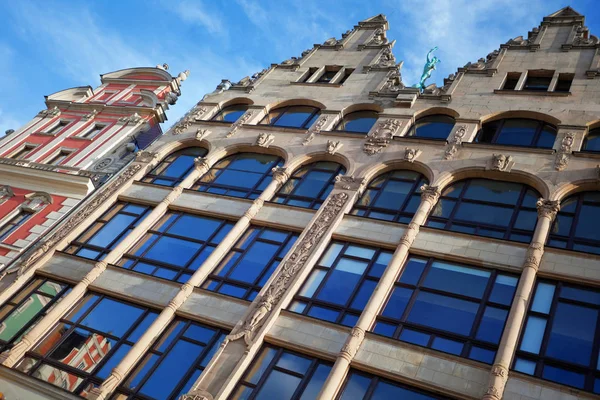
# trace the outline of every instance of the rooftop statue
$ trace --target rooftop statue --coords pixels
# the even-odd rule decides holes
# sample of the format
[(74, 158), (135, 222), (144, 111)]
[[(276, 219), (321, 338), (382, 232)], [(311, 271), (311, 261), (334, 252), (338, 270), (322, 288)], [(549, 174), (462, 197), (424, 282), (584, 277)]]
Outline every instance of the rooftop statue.
[(437, 63), (442, 61), (435, 56), (431, 57), (433, 52), (439, 48), (436, 46), (428, 52), (427, 57), (427, 61), (424, 67), (422, 75), (420, 79), (419, 83), (414, 86), (422, 92), (426, 86), (425, 85), (425, 81), (431, 77), (432, 71), (436, 69), (435, 67)]

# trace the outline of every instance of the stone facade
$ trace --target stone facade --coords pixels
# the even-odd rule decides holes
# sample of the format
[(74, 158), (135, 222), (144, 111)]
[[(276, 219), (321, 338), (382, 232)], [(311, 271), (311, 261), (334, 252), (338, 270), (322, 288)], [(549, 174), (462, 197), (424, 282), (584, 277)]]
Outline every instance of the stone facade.
[[(583, 17), (568, 7), (548, 16), (526, 37), (516, 37), (477, 62), (467, 64), (445, 80), (443, 87), (429, 86), (421, 93), (402, 84), (401, 69), (392, 52), (395, 43), (386, 37), (388, 23), (382, 14), (361, 22), (346, 33), (236, 83), (224, 81), (116, 177), (83, 203), (30, 253), (19, 259), (21, 274), (0, 296), (0, 304), (10, 300), (34, 277), (46, 277), (73, 285), (72, 290), (1, 356), (0, 383), (8, 400), (23, 398), (77, 398), (13, 370), (58, 321), (92, 291), (155, 310), (158, 315), (105, 378), (85, 394), (88, 398), (106, 399), (119, 390), (140, 359), (177, 317), (195, 321), (229, 332), (182, 399), (229, 399), (266, 343), (327, 361), (333, 365), (317, 397), (326, 400), (338, 397), (349, 370), (359, 370), (440, 396), (456, 399), (592, 399), (598, 395), (513, 371), (513, 361), (536, 279), (545, 278), (600, 287), (600, 255), (544, 246), (561, 201), (578, 191), (600, 191), (599, 155), (581, 150), (587, 133), (600, 126), (600, 50), (598, 39), (586, 30)], [(502, 271), (520, 277), (493, 362), (485, 363), (389, 338), (370, 332), (410, 254)], [(331, 241), (346, 241), (394, 252), (356, 322), (350, 327), (290, 312), (290, 304)], [(426, 227), (446, 188), (466, 177), (522, 183), (538, 192), (537, 224), (526, 243)], [(182, 212), (228, 220), (232, 225), (212, 252), (186, 279), (177, 282), (119, 267), (119, 260), (168, 212)], [(297, 234), (297, 239), (253, 298), (241, 299), (205, 289), (205, 283), (246, 231), (256, 226), (281, 229)], [(392, 169), (420, 172), (427, 181), (407, 223), (390, 222), (350, 214), (373, 178)], [(243, 198), (189, 189), (225, 157), (243, 152), (282, 157), (283, 161), (255, 197)], [(119, 200), (150, 207), (146, 216), (98, 261), (68, 254), (70, 244)], [(299, 169), (317, 160), (339, 163), (345, 169), (319, 207), (303, 208), (271, 201)], [(555, 126), (558, 131), (552, 148), (545, 149), (475, 142), (482, 125), (505, 118), (529, 118)], [(161, 186), (141, 180), (172, 152), (197, 146), (207, 150), (180, 181)], [(271, 110), (287, 106), (311, 106), (321, 110), (310, 126), (294, 128), (259, 123)], [(439, 114), (455, 120), (446, 140), (431, 140), (410, 135), (411, 129), (420, 118)], [(378, 112), (378, 119), (366, 135), (335, 130), (344, 117), (355, 111)], [(222, 109), (244, 104), (242, 115), (233, 123), (217, 119)], [(547, 90), (527, 90), (527, 77), (550, 78)], [(562, 76), (573, 77), (569, 89), (555, 90)], [(514, 89), (507, 89), (507, 81), (519, 72)]]

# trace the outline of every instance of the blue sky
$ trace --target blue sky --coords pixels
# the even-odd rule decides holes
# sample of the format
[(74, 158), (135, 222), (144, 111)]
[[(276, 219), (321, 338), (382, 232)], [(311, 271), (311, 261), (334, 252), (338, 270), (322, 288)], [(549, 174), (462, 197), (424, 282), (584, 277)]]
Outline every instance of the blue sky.
[(169, 63), (172, 76), (188, 68), (192, 74), (184, 83), (180, 100), (168, 113), (169, 119), (163, 127), (168, 127), (224, 78), (236, 81), (274, 63), (282, 61), (334, 36), (338, 38), (359, 21), (380, 13), (386, 14), (390, 23), (388, 38), (397, 40), (394, 52), (398, 60), (404, 60), (403, 77), (406, 85), (414, 84), (418, 78), (427, 52), (433, 46), (439, 46), (438, 56), (442, 61), (430, 82), (442, 83), (443, 78), (468, 62), (484, 57), (512, 37), (524, 35), (541, 21), (542, 17), (568, 5), (586, 16), (586, 24), (593, 34), (600, 35), (600, 13), (595, 0), (562, 1), (482, 0), (346, 0), (342, 1), (310, 0), (289, 1), (275, 0), (201, 0), (56, 1), (0, 0), (3, 22), (0, 26), (0, 136), (6, 129), (19, 127), (44, 108), (43, 96), (70, 87), (87, 85), (98, 86), (100, 74), (129, 67)]

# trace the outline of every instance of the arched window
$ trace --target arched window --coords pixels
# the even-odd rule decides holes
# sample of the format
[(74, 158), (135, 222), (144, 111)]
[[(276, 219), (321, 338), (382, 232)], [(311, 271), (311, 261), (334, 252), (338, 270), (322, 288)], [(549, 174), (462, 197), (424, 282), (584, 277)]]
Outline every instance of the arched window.
[(595, 128), (597, 129), (590, 130), (586, 136), (583, 142), (582, 151), (591, 152), (600, 152), (600, 128)]
[(438, 114), (440, 115), (431, 115), (418, 119), (408, 132), (406, 136), (411, 137), (440, 140), (447, 140), (448, 137), (455, 123), (454, 117)]
[(140, 181), (160, 185), (173, 187), (182, 181), (194, 167), (194, 159), (198, 157), (202, 157), (206, 155), (208, 151), (206, 149), (198, 147), (190, 147), (172, 153), (164, 159)]
[(296, 170), (291, 177), (276, 195), (273, 201), (278, 203), (307, 208), (318, 209), (331, 191), (334, 183), (335, 177), (340, 174), (344, 174), (346, 170), (343, 166), (337, 163), (333, 162), (320, 161), (306, 165)]
[(561, 202), (561, 206), (553, 225), (549, 235), (548, 244), (550, 246), (586, 252), (596, 254), (600, 254), (600, 236), (598, 233), (598, 227), (600, 224), (600, 191), (590, 191), (578, 193)]
[(505, 145), (544, 148), (552, 148), (554, 144), (557, 130), (555, 126), (541, 121), (530, 119), (513, 118), (511, 119), (503, 119), (490, 122), (484, 124), (476, 137), (475, 142)]
[(224, 108), (210, 120), (215, 121), (219, 121), (233, 123), (237, 121), (248, 109), (248, 104), (234, 104)]
[(269, 155), (252, 153), (239, 153), (225, 158), (216, 163), (202, 178), (198, 180), (192, 188), (193, 190), (229, 196), (254, 199), (258, 197), (261, 193), (271, 181), (272, 173), (272, 168), (283, 164), (283, 160), (279, 157), (273, 155)]
[(368, 185), (365, 191), (352, 210), (351, 214), (360, 216), (404, 223), (409, 223), (413, 215), (420, 203), (420, 187), (425, 184), (428, 184), (428, 180), (417, 172), (405, 170), (395, 170), (380, 175), (371, 181)]
[(290, 106), (286, 107), (281, 107), (270, 111), (259, 124), (266, 125), (295, 128), (308, 129), (313, 124), (318, 117), (320, 109), (312, 106)]
[(445, 189), (433, 210), (426, 225), (432, 227), (454, 231), (521, 242), (530, 243), (537, 220), (536, 202), (541, 196), (534, 190), (523, 184), (483, 179), (468, 179), (456, 183)]
[(374, 111), (357, 111), (348, 114), (341, 120), (335, 128), (336, 131), (340, 131), (367, 134), (378, 119), (378, 113)]

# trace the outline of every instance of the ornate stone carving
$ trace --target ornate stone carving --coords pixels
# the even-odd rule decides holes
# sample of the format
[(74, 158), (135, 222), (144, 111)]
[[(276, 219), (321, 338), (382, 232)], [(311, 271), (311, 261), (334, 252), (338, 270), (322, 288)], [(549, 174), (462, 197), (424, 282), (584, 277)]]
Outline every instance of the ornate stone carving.
[(401, 71), (402, 66), (404, 62), (400, 62), (395, 69), (392, 70), (388, 73), (387, 80), (382, 87), (378, 93), (384, 94), (389, 93), (396, 93), (405, 88), (405, 86), (402, 80)]
[(573, 143), (574, 143), (575, 133), (571, 132), (567, 132), (562, 139), (560, 148), (556, 155), (555, 162), (555, 168), (558, 172), (564, 170), (567, 166), (569, 161)]
[(422, 152), (420, 149), (416, 149), (405, 147), (405, 152), (404, 159), (409, 162), (412, 163), (415, 161)]
[(243, 338), (247, 346), (251, 345), (255, 332), (274, 307), (280, 300), (299, 270), (303, 267), (313, 251), (314, 246), (318, 243), (330, 227), (334, 218), (341, 212), (349, 199), (349, 195), (343, 191), (329, 197), (316, 220), (301, 239), (295, 244), (292, 252), (282, 264), (277, 275), (270, 286), (266, 289), (265, 293), (255, 301), (255, 305), (242, 324), (238, 325), (225, 340), (234, 341)]
[(93, 169), (96, 171), (101, 171), (109, 167), (113, 164), (114, 160), (112, 157), (107, 157), (103, 159), (96, 164)]
[(98, 193), (94, 196), (90, 202), (81, 208), (77, 212), (67, 219), (65, 224), (61, 228), (49, 236), (37, 246), (33, 248), (28, 256), (24, 257), (19, 266), (19, 275), (21, 275), (25, 270), (39, 259), (68, 234), (74, 230), (76, 226), (81, 223), (100, 207), (106, 203), (110, 197), (135, 175), (144, 165), (140, 163), (134, 163), (130, 165), (119, 174), (116, 179), (106, 186)]
[(543, 244), (539, 242), (532, 242), (529, 246), (526, 255), (524, 263), (524, 268), (529, 267), (533, 268), (537, 270), (541, 261), (543, 253)]
[(361, 344), (364, 338), (365, 332), (361, 327), (355, 327), (351, 330), (350, 334), (340, 352), (340, 356), (346, 358), (349, 362), (353, 359)]
[(196, 140), (200, 141), (208, 137), (208, 136), (213, 132), (207, 129), (198, 129), (196, 132)]
[(367, 135), (367, 140), (363, 147), (364, 152), (370, 155), (380, 153), (382, 149), (387, 147), (392, 139), (399, 130), (402, 125), (402, 121), (398, 119), (387, 119), (377, 124), (376, 129)]
[(232, 126), (230, 130), (227, 134), (226, 137), (230, 137), (234, 135), (239, 129), (242, 125), (246, 123), (254, 114), (254, 111), (248, 111), (240, 117)]
[(36, 193), (31, 193), (25, 196), (26, 200), (21, 205), (22, 208), (28, 211), (33, 213), (38, 211), (48, 205), (52, 204), (53, 200), (51, 196), (47, 193), (41, 192), (34, 192)]
[(413, 222), (409, 223), (409, 224), (407, 229), (402, 236), (400, 240), (400, 243), (405, 245), (405, 246), (410, 248), (410, 247), (414, 241), (420, 229), (419, 225)]
[(181, 134), (191, 126), (195, 122), (201, 120), (202, 116), (206, 113), (207, 109), (203, 107), (196, 106), (174, 126), (173, 131), (175, 135)]
[(538, 215), (541, 218), (548, 218), (552, 221), (560, 209), (560, 202), (557, 200), (547, 200), (540, 198), (536, 203)]
[(322, 44), (325, 46), (335, 46), (338, 42), (336, 38), (334, 37), (332, 37), (328, 39)]
[(379, 28), (374, 31), (373, 35), (365, 44), (365, 46), (380, 46), (388, 43), (388, 40), (386, 36), (385, 30), (383, 28)]
[(40, 117), (56, 117), (61, 115), (61, 110), (56, 106), (51, 109), (46, 109), (39, 112), (37, 116)]
[(0, 185), (0, 203), (1, 203), (5, 201), (14, 196), (14, 193), (10, 186), (6, 185), (2, 185), (1, 187)]
[(514, 164), (514, 160), (513, 162), (512, 156), (508, 155), (500, 154), (493, 154), (490, 164), (489, 169), (504, 172), (509, 172)]
[(348, 190), (361, 191), (364, 181), (364, 179), (355, 178), (354, 176), (342, 175), (338, 175), (335, 179), (334, 187), (338, 189), (344, 190)]
[(396, 59), (392, 52), (391, 48), (387, 47), (383, 50), (383, 51), (377, 62), (374, 66), (375, 67), (382, 68), (393, 67), (396, 63)]
[(146, 151), (147, 150), (143, 151), (139, 151), (136, 155), (135, 161), (137, 162), (144, 163), (148, 163), (158, 157), (158, 153), (154, 152)]
[(340, 142), (342, 141), (336, 141), (328, 140), (327, 143), (326, 148), (326, 152), (331, 155), (333, 155), (344, 145)]
[(436, 204), (438, 200), (441, 193), (441, 192), (438, 186), (424, 185), (420, 188), (421, 192), (421, 196), (422, 200), (429, 202), (432, 205)]
[(594, 46), (598, 43), (598, 39), (595, 35), (590, 35), (588, 27), (579, 26), (577, 29), (573, 42), (573, 46), (583, 47)]
[(318, 119), (316, 123), (307, 131), (308, 136), (305, 138), (302, 144), (306, 145), (311, 142), (318, 133), (320, 133), (324, 126), (327, 122), (329, 118), (329, 116), (325, 115)]
[(214, 400), (213, 396), (209, 393), (205, 391), (196, 389), (198, 390), (194, 390), (187, 394), (182, 395), (178, 400)]
[(210, 165), (208, 161), (205, 157), (197, 157), (194, 159), (194, 163), (196, 167), (196, 168), (209, 170), (208, 169), (210, 168)]
[(289, 173), (288, 173), (286, 168), (284, 167), (274, 167), (273, 169), (272, 167), (272, 172), (273, 178), (281, 184), (285, 183), (289, 177)]
[(519, 36), (509, 40), (506, 44), (507, 46), (512, 47), (528, 46), (534, 44), (535, 40), (536, 40), (538, 35), (539, 35), (540, 29), (539, 27), (534, 27), (533, 30), (528, 33), (528, 38), (524, 40), (523, 36)]
[(92, 120), (96, 117), (99, 111), (95, 109), (90, 112), (90, 113), (83, 116), (82, 119), (83, 121), (87, 121)]
[(193, 291), (193, 286), (185, 282), (182, 286), (180, 291), (169, 301), (168, 305), (169, 309), (170, 307), (175, 313), (178, 309), (185, 301)]
[(457, 127), (454, 133), (449, 139), (445, 149), (444, 158), (445, 160), (449, 160), (453, 159), (462, 143), (464, 136), (466, 135), (467, 129), (466, 125), (461, 125)]
[(261, 147), (268, 148), (274, 141), (275, 137), (273, 134), (265, 133), (264, 132), (259, 134), (256, 140), (255, 144)]
[(131, 115), (126, 117), (122, 117), (118, 119), (118, 123), (123, 125), (127, 125), (131, 124), (133, 125), (137, 124), (143, 120), (143, 119), (138, 113), (134, 113)]

